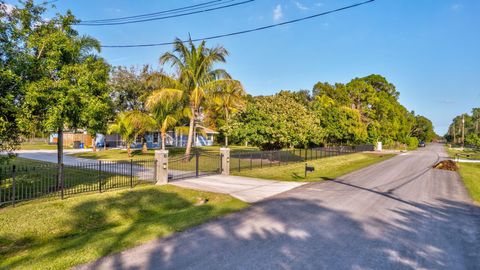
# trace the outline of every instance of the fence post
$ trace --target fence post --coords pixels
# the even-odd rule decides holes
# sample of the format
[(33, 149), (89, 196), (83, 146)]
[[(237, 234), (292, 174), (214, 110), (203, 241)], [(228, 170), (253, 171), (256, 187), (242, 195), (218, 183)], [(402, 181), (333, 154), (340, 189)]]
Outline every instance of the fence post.
[(12, 170), (12, 182), (13, 180), (12, 187), (12, 200), (13, 206), (15, 206), (16, 194), (16, 181), (15, 177), (16, 167), (17, 166), (13, 165)]
[(131, 159), (130, 162), (130, 187), (133, 188), (133, 159)]
[[(221, 165), (222, 163), (221, 174), (224, 175), (229, 175), (230, 173), (230, 149), (228, 148), (220, 148), (221, 158), (222, 160)], [(240, 158), (239, 159), (240, 161)]]
[(253, 162), (252, 164), (253, 160), (253, 153), (251, 153), (250, 156), (250, 170), (254, 169), (253, 168)]
[(156, 150), (155, 153), (155, 160), (156, 166), (155, 175), (156, 185), (163, 185), (168, 183), (168, 161), (169, 151), (167, 150)]
[(102, 187), (101, 174), (102, 166), (102, 162), (103, 161), (99, 160), (98, 167), (98, 178), (99, 190), (100, 194), (102, 191)]
[(154, 159), (154, 170), (152, 178), (153, 176), (153, 180), (157, 181), (156, 180), (156, 179), (158, 168), (157, 169), (158, 165), (158, 160), (156, 159)]
[(195, 162), (196, 166), (195, 164), (196, 169), (195, 173), (197, 178), (199, 177), (199, 154), (198, 150), (195, 154)]
[(62, 162), (60, 165), (60, 173), (59, 177), (60, 177), (61, 194), (61, 198), (63, 201), (64, 197), (64, 165)]

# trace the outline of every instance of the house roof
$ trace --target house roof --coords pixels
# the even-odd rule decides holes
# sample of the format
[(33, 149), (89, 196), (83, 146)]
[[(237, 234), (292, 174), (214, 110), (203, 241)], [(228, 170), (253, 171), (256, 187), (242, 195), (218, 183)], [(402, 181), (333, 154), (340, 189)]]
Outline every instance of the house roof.
[(204, 127), (199, 125), (198, 125), (195, 127), (203, 129), (204, 132), (208, 134), (219, 134), (219, 132), (217, 132), (209, 128)]

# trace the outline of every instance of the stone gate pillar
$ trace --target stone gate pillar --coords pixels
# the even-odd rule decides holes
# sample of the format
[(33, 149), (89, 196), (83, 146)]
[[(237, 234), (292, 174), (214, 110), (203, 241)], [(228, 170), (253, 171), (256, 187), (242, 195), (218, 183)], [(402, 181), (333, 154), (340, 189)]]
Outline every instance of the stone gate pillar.
[(163, 185), (168, 183), (168, 155), (169, 151), (167, 150), (156, 150), (155, 153), (156, 167), (155, 171), (156, 173), (155, 177), (156, 181), (156, 185)]
[(229, 175), (230, 173), (230, 149), (228, 148), (220, 148), (220, 152), (222, 156), (222, 167), (221, 169), (222, 175)]

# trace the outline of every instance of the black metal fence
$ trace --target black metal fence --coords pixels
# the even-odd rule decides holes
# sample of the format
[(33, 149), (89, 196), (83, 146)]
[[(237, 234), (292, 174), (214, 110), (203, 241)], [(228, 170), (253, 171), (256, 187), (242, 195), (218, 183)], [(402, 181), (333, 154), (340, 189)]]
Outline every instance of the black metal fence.
[(203, 176), (217, 174), (221, 174), (222, 163), (222, 158), (221, 154), (211, 153), (197, 153), (199, 152), (188, 155), (185, 155), (169, 158), (168, 177), (170, 181), (176, 180)]
[(298, 162), (304, 162), (310, 160), (315, 160), (323, 158), (349, 154), (366, 151), (374, 151), (374, 145), (360, 145), (358, 146), (339, 146), (323, 147), (307, 149), (294, 149), (271, 151), (259, 151), (237, 152), (232, 152), (230, 159), (230, 169), (232, 172), (257, 168), (280, 166)]
[(63, 177), (60, 177), (59, 168), (57, 164), (38, 163), (15, 165), (0, 165), (0, 206), (11, 204), (22, 201), (45, 197), (61, 197), (88, 192), (103, 192), (111, 189), (128, 187), (132, 188), (141, 182), (154, 182), (155, 177), (156, 163), (154, 159), (148, 160), (114, 161), (100, 161), (88, 163), (80, 163), (72, 165), (60, 165), (63, 169)]

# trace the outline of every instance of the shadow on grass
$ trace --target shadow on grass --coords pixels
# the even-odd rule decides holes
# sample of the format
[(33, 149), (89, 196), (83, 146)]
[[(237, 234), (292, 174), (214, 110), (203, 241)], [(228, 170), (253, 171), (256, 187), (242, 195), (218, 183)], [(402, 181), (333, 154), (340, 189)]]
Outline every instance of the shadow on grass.
[(467, 204), (449, 200), (440, 200), (432, 204), (408, 203), (407, 207), (400, 207), (390, 210), (397, 217), (389, 221), (374, 218), (366, 222), (359, 222), (350, 213), (326, 207), (320, 200), (304, 199), (290, 197), (265, 201), (239, 213), (209, 224), (192, 229), (188, 232), (157, 240), (129, 252), (116, 254), (102, 259), (92, 264), (80, 267), (80, 269), (224, 269), (394, 269), (473, 269), (480, 264), (480, 247), (478, 231), (479, 209)]
[(31, 265), (31, 269), (38, 268), (42, 263), (49, 262), (45, 267), (57, 269), (65, 269), (133, 246), (153, 237), (161, 237), (172, 232), (184, 230), (189, 227), (202, 223), (211, 218), (234, 210), (227, 207), (220, 207), (216, 208), (208, 203), (201, 205), (195, 205), (172, 192), (164, 192), (157, 189), (149, 189), (145, 190), (132, 190), (121, 193), (117, 196), (105, 198), (100, 197), (86, 202), (82, 202), (69, 209), (68, 217), (59, 228), (61, 232), (48, 237), (51, 232), (44, 232), (42, 238), (31, 236), (25, 236), (18, 238), (11, 238), (6, 235), (0, 237), (0, 256), (4, 258), (21, 255), (17, 258), (13, 258), (6, 264), (0, 264), (6, 269)]

